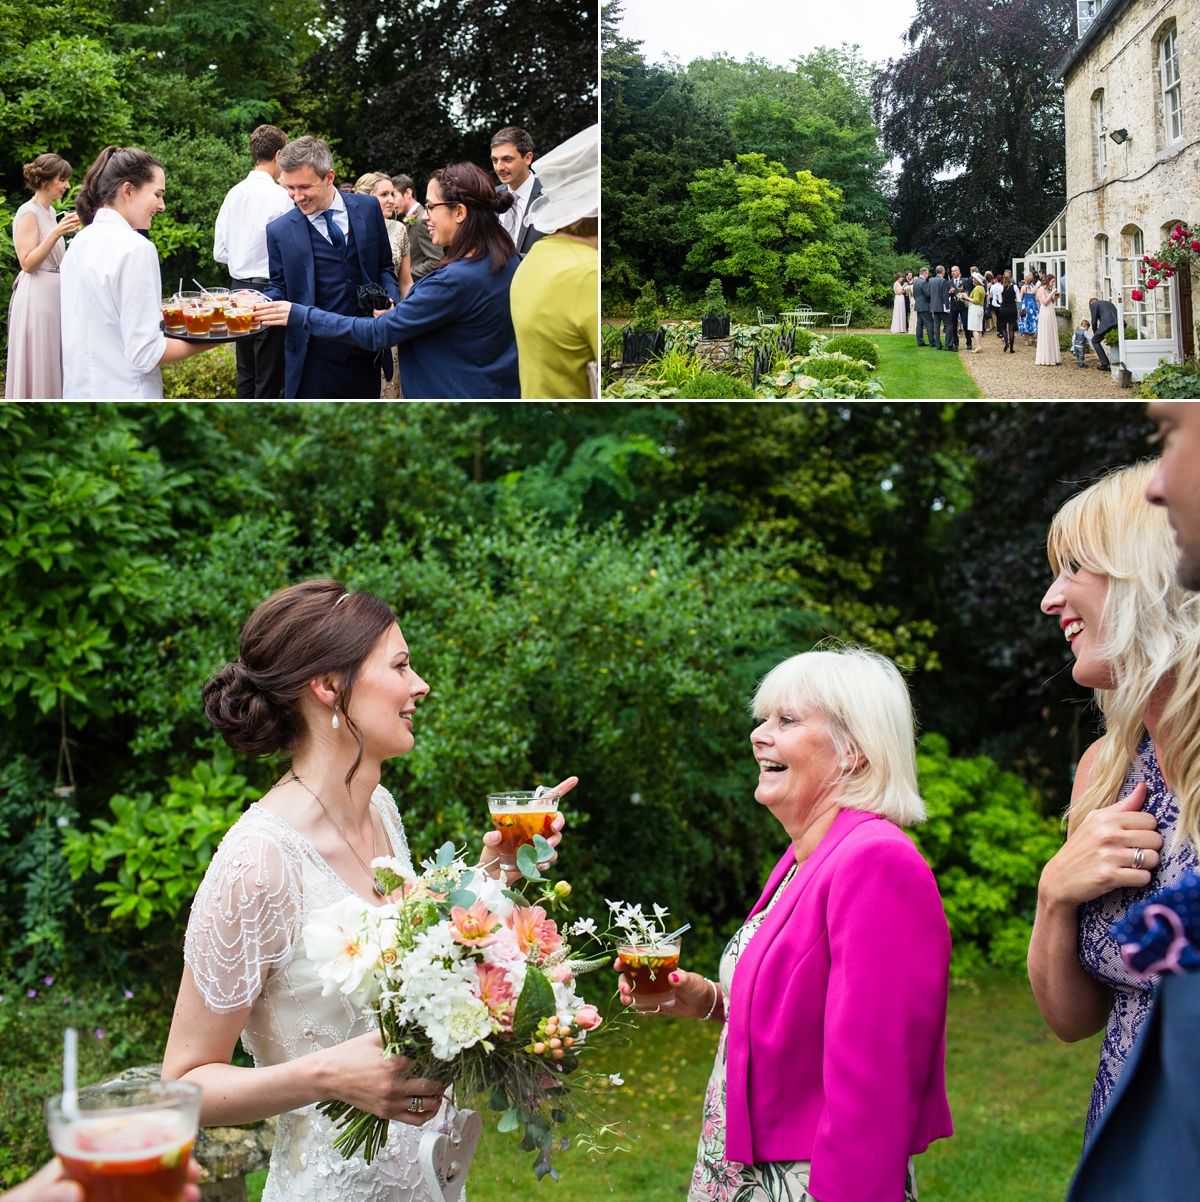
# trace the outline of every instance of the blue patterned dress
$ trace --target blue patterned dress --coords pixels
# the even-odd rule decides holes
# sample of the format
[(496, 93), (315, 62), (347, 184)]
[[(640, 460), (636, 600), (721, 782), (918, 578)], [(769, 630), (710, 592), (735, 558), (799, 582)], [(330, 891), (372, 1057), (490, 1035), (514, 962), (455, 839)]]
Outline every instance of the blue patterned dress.
[(1026, 286), (1022, 286), (1018, 322), (1018, 333), (1025, 335), (1036, 335), (1038, 331), (1039, 306), (1034, 288), (1026, 292)]
[(1136, 979), (1122, 961), (1118, 946), (1108, 933), (1109, 925), (1123, 918), (1130, 907), (1153, 893), (1176, 883), (1186, 872), (1197, 869), (1197, 854), (1191, 842), (1178, 830), (1179, 803), (1162, 778), (1152, 740), (1147, 733), (1121, 787), (1119, 797), (1127, 797), (1138, 783), (1147, 783), (1147, 798), (1142, 811), (1155, 816), (1164, 843), (1161, 863), (1145, 889), (1117, 889), (1080, 906), (1078, 947), (1082, 965), (1091, 975), (1113, 990), (1113, 1004), (1107, 1025), (1086, 1124), (1085, 1141), (1089, 1139), (1149, 1011), (1152, 992), (1159, 980), (1158, 974), (1145, 983)]

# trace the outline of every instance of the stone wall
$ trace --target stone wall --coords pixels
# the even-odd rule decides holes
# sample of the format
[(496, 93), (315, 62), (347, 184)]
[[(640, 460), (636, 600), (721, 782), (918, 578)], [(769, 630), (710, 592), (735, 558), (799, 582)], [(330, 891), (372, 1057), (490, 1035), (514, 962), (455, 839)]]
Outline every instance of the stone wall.
[[(1142, 232), (1145, 253), (1154, 254), (1176, 222), (1200, 224), (1200, 0), (1135, 0), (1112, 20), (1082, 58), (1065, 75), (1068, 276), (1072, 293), (1072, 308), (1082, 315), (1088, 297), (1103, 293), (1098, 236), (1104, 233), (1109, 239), (1114, 295), (1121, 285), (1119, 256), (1130, 253), (1129, 233), (1134, 226)], [(1166, 143), (1159, 59), (1160, 37), (1172, 21), (1177, 29), (1182, 90), (1182, 140)], [(1103, 177), (1097, 174), (1094, 97), (1102, 88), (1107, 130), (1127, 128), (1130, 140), (1119, 146), (1107, 138), (1107, 168)], [(1200, 280), (1195, 280), (1192, 293), (1200, 298)]]

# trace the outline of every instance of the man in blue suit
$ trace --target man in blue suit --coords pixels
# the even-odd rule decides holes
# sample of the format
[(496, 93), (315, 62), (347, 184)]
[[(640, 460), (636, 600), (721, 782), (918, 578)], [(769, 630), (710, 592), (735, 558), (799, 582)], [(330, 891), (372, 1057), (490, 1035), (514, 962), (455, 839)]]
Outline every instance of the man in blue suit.
[[(378, 283), (397, 304), (400, 294), (382, 208), (375, 197), (341, 192), (335, 187), (332, 154), (324, 141), (307, 135), (291, 142), (279, 153), (280, 181), (297, 207), (266, 226), (270, 282), (264, 292), (274, 300), (286, 300), (353, 317), (362, 316), (357, 296), (360, 285)], [(377, 399), (380, 393), (379, 366), (390, 381), (392, 370), (391, 352), (375, 352), (338, 339), (312, 336), (302, 328), (288, 328), (285, 335), (285, 397), (309, 399)]]
[[(1165, 972), (1150, 1012), (1081, 1159), (1068, 1195), (1068, 1202), (1191, 1202), (1200, 1197), (1200, 970), (1180, 976)], [(1181, 552), (1176, 575), (1181, 587), (1200, 592), (1200, 404), (1157, 401), (1148, 408), (1157, 425), (1163, 449), (1159, 467), (1146, 492), (1149, 502), (1165, 506)]]

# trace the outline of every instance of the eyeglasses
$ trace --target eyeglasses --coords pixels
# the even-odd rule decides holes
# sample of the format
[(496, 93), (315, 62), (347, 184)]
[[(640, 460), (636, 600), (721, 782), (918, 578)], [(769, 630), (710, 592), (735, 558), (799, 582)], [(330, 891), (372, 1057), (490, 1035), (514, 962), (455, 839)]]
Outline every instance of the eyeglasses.
[(424, 206), (427, 212), (438, 207), (458, 207), (457, 203), (447, 202), (427, 202)]

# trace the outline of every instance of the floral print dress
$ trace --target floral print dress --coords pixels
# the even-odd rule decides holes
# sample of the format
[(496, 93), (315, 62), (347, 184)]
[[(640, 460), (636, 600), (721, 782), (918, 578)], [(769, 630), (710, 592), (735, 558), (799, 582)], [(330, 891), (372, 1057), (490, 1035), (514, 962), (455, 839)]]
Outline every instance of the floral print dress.
[[(726, 1159), (726, 1060), (728, 1027), (725, 1023), (720, 1035), (713, 1068), (704, 1102), (702, 1127), (696, 1162), (686, 1202), (816, 1202), (807, 1191), (811, 1163), (806, 1160), (755, 1163), (746, 1165)], [(726, 1014), (737, 962), (764, 919), (780, 898), (797, 871), (795, 864), (785, 876), (766, 907), (747, 921), (731, 938), (720, 960), (719, 978), (726, 1000)], [(910, 1157), (906, 1176), (904, 1202), (918, 1202), (913, 1162)]]

